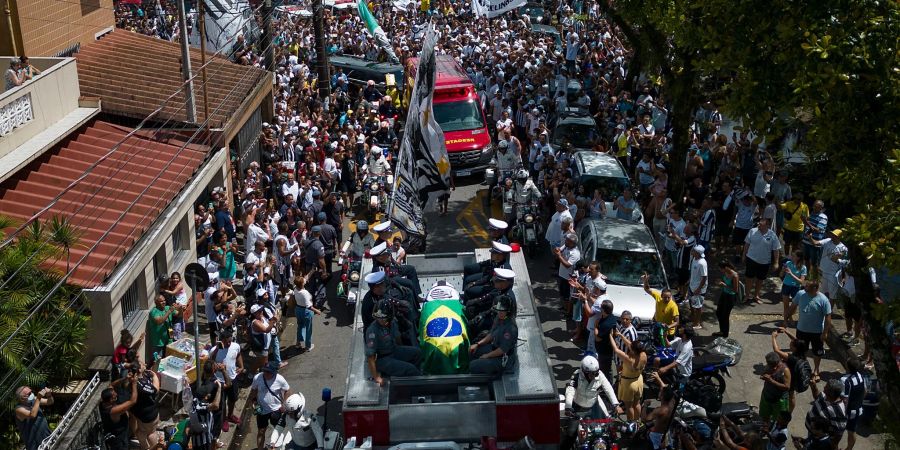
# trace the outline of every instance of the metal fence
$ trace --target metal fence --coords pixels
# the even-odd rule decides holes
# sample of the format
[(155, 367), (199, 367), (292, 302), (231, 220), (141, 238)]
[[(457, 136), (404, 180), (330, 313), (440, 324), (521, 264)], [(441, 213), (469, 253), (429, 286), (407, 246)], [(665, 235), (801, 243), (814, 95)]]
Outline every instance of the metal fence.
[(133, 314), (140, 308), (139, 287), (137, 281), (134, 281), (129, 287), (120, 300), (123, 323), (127, 323), (132, 314)]
[[(37, 450), (53, 450), (57, 448), (76, 449), (86, 446), (89, 442), (89, 433), (100, 420), (98, 408), (91, 404), (91, 398), (101, 383), (100, 376), (97, 372), (60, 421), (49, 437), (44, 440)], [(75, 422), (83, 421), (70, 436), (64, 437)]]

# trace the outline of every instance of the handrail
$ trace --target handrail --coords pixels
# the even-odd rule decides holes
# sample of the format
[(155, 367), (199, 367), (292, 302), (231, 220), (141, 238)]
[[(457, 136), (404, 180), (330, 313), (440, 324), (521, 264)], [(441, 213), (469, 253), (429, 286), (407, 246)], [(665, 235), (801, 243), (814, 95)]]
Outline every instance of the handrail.
[(37, 450), (52, 450), (58, 442), (59, 438), (67, 432), (72, 422), (74, 422), (88, 401), (88, 400), (100, 384), (100, 372), (94, 374), (93, 378), (89, 382), (83, 391), (78, 397), (60, 421), (58, 425), (48, 437), (44, 439)]

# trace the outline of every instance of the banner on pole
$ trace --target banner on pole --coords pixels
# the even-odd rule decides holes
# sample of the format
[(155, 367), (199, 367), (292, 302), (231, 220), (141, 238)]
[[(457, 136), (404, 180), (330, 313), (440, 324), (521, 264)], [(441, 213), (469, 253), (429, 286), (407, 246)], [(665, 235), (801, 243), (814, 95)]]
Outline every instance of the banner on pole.
[(472, 0), (472, 5), (473, 13), (477, 16), (489, 18), (493, 18), (520, 7), (526, 5), (526, 0)]
[(369, 9), (365, 0), (358, 0), (357, 5), (359, 15), (365, 23), (369, 33), (375, 40), (378, 45), (388, 56), (393, 63), (399, 63), (400, 61), (395, 52), (385, 32)]
[(449, 193), (450, 166), (443, 132), (433, 115), (432, 103), (436, 77), (436, 59), (434, 50), (438, 38), (433, 26), (429, 23), (420, 56), (410, 101), (404, 135), (400, 147), (395, 175), (395, 183), (389, 216), (393, 222), (407, 233), (421, 236), (425, 235), (423, 216), (423, 210), (429, 201), (435, 201), (441, 196)]

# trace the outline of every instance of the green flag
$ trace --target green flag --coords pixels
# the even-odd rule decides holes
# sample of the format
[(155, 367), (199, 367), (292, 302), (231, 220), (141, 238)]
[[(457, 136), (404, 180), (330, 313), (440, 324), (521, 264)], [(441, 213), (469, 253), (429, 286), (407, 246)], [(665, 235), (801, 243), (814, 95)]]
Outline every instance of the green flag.
[(462, 305), (458, 299), (450, 300), (435, 300), (424, 303), (420, 321), (420, 348), (422, 352), (422, 369), (425, 374), (434, 375), (443, 375), (463, 373), (467, 373), (469, 362), (467, 325)]
[(396, 55), (390, 42), (385, 32), (376, 20), (374, 16), (369, 9), (365, 0), (358, 0), (358, 12), (360, 16), (365, 23), (370, 35), (372, 35), (379, 47), (386, 53), (393, 63), (400, 63), (399, 59)]

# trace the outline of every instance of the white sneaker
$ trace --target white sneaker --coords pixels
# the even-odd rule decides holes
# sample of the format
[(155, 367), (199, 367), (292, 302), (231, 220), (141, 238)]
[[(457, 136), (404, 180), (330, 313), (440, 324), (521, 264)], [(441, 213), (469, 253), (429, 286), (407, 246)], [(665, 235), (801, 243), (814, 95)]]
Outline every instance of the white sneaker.
[(315, 347), (314, 343), (313, 345), (312, 343), (306, 350), (306, 352), (311, 352)]

